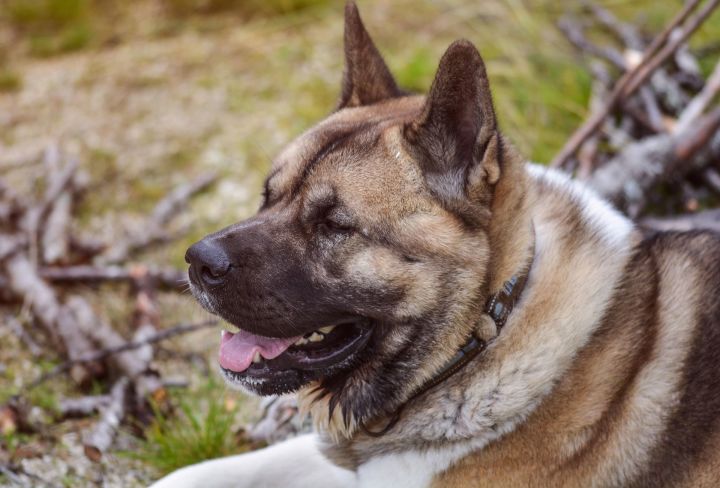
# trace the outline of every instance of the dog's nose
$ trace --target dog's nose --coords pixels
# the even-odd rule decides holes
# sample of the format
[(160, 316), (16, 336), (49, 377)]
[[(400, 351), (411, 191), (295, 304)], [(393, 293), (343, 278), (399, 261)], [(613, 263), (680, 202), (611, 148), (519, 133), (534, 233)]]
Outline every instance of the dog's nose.
[(190, 276), (196, 280), (201, 280), (203, 284), (214, 285), (221, 284), (231, 267), (230, 259), (224, 249), (218, 244), (204, 238), (190, 247), (187, 251), (185, 257), (186, 262), (190, 265)]

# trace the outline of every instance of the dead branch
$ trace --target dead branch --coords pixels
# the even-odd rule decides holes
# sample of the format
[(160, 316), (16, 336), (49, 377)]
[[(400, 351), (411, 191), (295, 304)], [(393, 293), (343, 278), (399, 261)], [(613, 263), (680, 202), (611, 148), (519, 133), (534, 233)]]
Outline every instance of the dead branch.
[(4, 318), (5, 322), (13, 332), (24, 344), (28, 349), (30, 353), (33, 357), (37, 357), (41, 355), (42, 349), (27, 332), (20, 321), (15, 317), (7, 314)]
[(687, 130), (692, 123), (696, 121), (699, 116), (705, 111), (707, 107), (717, 95), (720, 91), (720, 62), (718, 62), (701, 92), (691, 101), (680, 115), (677, 122), (674, 130), (681, 132)]
[(26, 389), (31, 389), (48, 380), (58, 376), (69, 370), (73, 365), (91, 362), (101, 361), (111, 356), (161, 342), (177, 336), (182, 335), (204, 329), (217, 326), (217, 320), (209, 320), (207, 321), (191, 324), (179, 324), (169, 328), (160, 331), (139, 341), (127, 342), (112, 347), (108, 347), (94, 352), (85, 356), (66, 361), (39, 377), (27, 386)]
[(603, 196), (615, 202), (628, 210), (631, 215), (636, 215), (644, 205), (647, 191), (655, 184), (671, 176), (677, 177), (720, 157), (720, 107), (682, 134), (661, 135), (647, 138), (629, 145), (612, 160), (596, 171), (588, 181), (591, 186)]
[(91, 430), (83, 436), (84, 451), (87, 457), (93, 461), (98, 462), (112, 444), (120, 424), (125, 416), (126, 406), (130, 383), (128, 377), (121, 377), (113, 386), (110, 393), (110, 402), (106, 407), (102, 408), (100, 419)]
[(37, 205), (27, 209), (24, 216), (23, 229), (27, 233), (30, 244), (30, 259), (35, 263), (39, 262), (38, 253), (41, 242), (41, 229), (45, 224), (48, 216), (52, 211), (56, 202), (68, 188), (76, 174), (78, 164), (77, 160), (71, 159), (60, 169), (60, 161), (59, 147), (52, 145), (47, 148), (45, 158), (45, 164), (48, 175), (47, 187), (44, 197)]
[(714, 209), (701, 212), (665, 218), (645, 218), (640, 221), (641, 224), (654, 229), (662, 231), (687, 231), (699, 229), (705, 229), (720, 232), (720, 209)]
[(712, 191), (719, 195), (720, 195), (720, 173), (713, 168), (707, 168), (703, 173), (703, 180)]
[(39, 278), (33, 266), (25, 255), (17, 253), (0, 262), (0, 268), (7, 277), (7, 288), (15, 295), (22, 297), (30, 307), (34, 316), (47, 335), (59, 346), (64, 349), (65, 346), (61, 340), (56, 327), (56, 322), (60, 307), (54, 292), (44, 281)]
[(688, 24), (677, 35), (672, 36), (675, 27), (669, 30), (666, 38), (670, 40), (662, 49), (645, 64), (641, 64), (637, 72), (631, 79), (627, 86), (623, 87), (623, 92), (621, 98), (626, 98), (637, 90), (657, 68), (675, 53), (685, 42), (704, 22), (713, 12), (720, 3), (720, 0), (709, 0), (696, 15), (689, 19)]
[(591, 42), (585, 35), (580, 24), (568, 17), (564, 17), (559, 20), (557, 25), (560, 30), (573, 45), (580, 51), (599, 58), (606, 60), (620, 70), (625, 71), (627, 67), (626, 60), (619, 51), (607, 46), (600, 46)]
[[(637, 61), (633, 61), (634, 58), (640, 58), (647, 47), (642, 36), (635, 26), (621, 21), (608, 10), (595, 3), (587, 2), (588, 7), (600, 24), (610, 32), (626, 46), (624, 58), (631, 69)], [(648, 111), (653, 111), (657, 105), (654, 94), (660, 95), (668, 106), (676, 108), (683, 106), (686, 102), (686, 97), (683, 92), (678, 81), (662, 67), (658, 67), (654, 72), (649, 81), (650, 86), (640, 88), (641, 95), (645, 104), (649, 102), (654, 104), (644, 108)], [(655, 127), (654, 132), (663, 132), (664, 125), (659, 120), (653, 120), (653, 116), (649, 112), (648, 117), (652, 123), (651, 127)], [(688, 51), (683, 43), (677, 50), (675, 58), (679, 57), (677, 53)], [(679, 31), (674, 29), (668, 38)], [(687, 61), (688, 56), (683, 57), (683, 61)]]
[(173, 218), (184, 208), (191, 197), (207, 188), (217, 180), (217, 174), (205, 174), (191, 182), (178, 186), (157, 204), (150, 217), (140, 230), (130, 235), (116, 244), (100, 257), (100, 264), (114, 264), (125, 260), (131, 255), (156, 244), (166, 242), (169, 238), (166, 227)]
[[(622, 72), (632, 68), (633, 64), (628, 57), (624, 56), (617, 50), (608, 46), (601, 46), (592, 42), (586, 37), (580, 24), (569, 17), (564, 17), (557, 23), (558, 27), (572, 44), (581, 52), (605, 60)], [(656, 99), (651, 89), (643, 86), (640, 90), (641, 100), (644, 107), (644, 112), (637, 109), (626, 100), (626, 110), (643, 125), (653, 132), (661, 132), (665, 129), (662, 120), (662, 115)], [(610, 16), (609, 12), (604, 11), (606, 16)]]
[(82, 283), (87, 284), (105, 282), (122, 282), (135, 284), (141, 271), (146, 278), (152, 281), (153, 286), (163, 289), (185, 291), (187, 284), (187, 271), (167, 268), (104, 266), (78, 265), (76, 266), (52, 267), (40, 268), (39, 273), (44, 279), (53, 283), (64, 284)]
[[(24, 254), (17, 253), (0, 263), (0, 270), (3, 270), (8, 278), (8, 289), (14, 294), (23, 298), (31, 310), (33, 315), (44, 330), (47, 336), (51, 338), (59, 350), (64, 352), (72, 359), (83, 356), (93, 349), (92, 344), (76, 325), (71, 315), (71, 310), (60, 303), (53, 289), (37, 275), (35, 268)], [(72, 370), (72, 378), (79, 383), (84, 383), (100, 372), (99, 367), (92, 365), (80, 365)]]
[(68, 192), (63, 192), (54, 203), (48, 215), (41, 239), (42, 257), (42, 262), (50, 264), (56, 263), (68, 255), (69, 245), (69, 228), (71, 219), (72, 201), (72, 195)]
[(312, 426), (309, 417), (300, 415), (296, 397), (291, 395), (265, 397), (261, 402), (262, 411), (260, 419), (245, 430), (249, 438), (252, 442), (272, 444), (311, 430)]
[[(165, 385), (173, 383), (160, 377), (153, 364), (155, 353), (153, 344), (178, 335), (214, 325), (215, 320), (200, 324), (181, 324), (173, 328), (159, 331), (160, 316), (155, 304), (155, 295), (158, 290), (185, 291), (187, 276), (183, 270), (120, 265), (96, 266), (77, 264), (93, 260), (102, 263), (104, 251), (119, 264), (132, 254), (150, 245), (173, 239), (166, 227), (185, 206), (191, 197), (214, 182), (215, 175), (205, 175), (188, 184), (179, 186), (159, 202), (142, 231), (130, 234), (121, 244), (111, 248), (105, 242), (73, 235), (73, 211), (78, 192), (85, 189), (77, 161), (64, 158), (57, 145), (49, 145), (44, 154), (44, 172), (37, 182), (46, 188), (41, 196), (20, 196), (6, 183), (0, 180), (0, 299), (23, 304), (32, 324), (36, 324), (52, 344), (52, 350), (65, 358), (65, 362), (22, 389), (26, 391), (61, 373), (69, 373), (77, 384), (108, 374), (115, 382), (110, 394), (62, 400), (60, 407), (62, 415), (85, 415), (99, 410), (101, 420), (83, 437), (87, 457), (97, 460), (111, 446), (116, 430), (126, 413), (131, 413), (140, 421), (149, 412), (148, 401), (162, 402), (166, 396)], [(129, 342), (94, 310), (85, 298), (68, 293), (55, 285), (90, 284), (103, 282), (128, 283), (136, 301), (132, 319), (133, 337)], [(33, 352), (40, 352), (20, 321), (13, 317), (12, 326)]]
[(112, 403), (112, 399), (111, 395), (94, 395), (77, 398), (69, 398), (63, 399), (59, 402), (58, 407), (59, 414), (63, 417), (83, 417), (91, 415), (100, 411), (106, 408)]
[[(119, 348), (127, 342), (110, 324), (96, 315), (88, 303), (82, 297), (74, 296), (68, 300), (67, 305), (73, 314), (77, 328), (83, 332), (87, 337), (100, 347), (104, 349), (114, 349)], [(147, 371), (147, 362), (133, 350), (128, 350), (111, 356), (112, 362), (120, 373), (133, 380)]]

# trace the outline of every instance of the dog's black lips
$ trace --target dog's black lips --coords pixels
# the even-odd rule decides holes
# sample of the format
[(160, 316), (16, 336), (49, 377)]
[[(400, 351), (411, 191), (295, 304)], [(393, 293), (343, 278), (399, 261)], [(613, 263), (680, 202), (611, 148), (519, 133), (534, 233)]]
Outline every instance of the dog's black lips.
[(239, 372), (221, 368), (225, 376), (234, 383), (259, 395), (283, 394), (293, 392), (313, 381), (331, 377), (341, 373), (353, 367), (359, 354), (365, 349), (372, 334), (372, 324), (370, 320), (357, 318), (351, 321), (339, 323), (323, 342), (301, 347), (292, 346), (274, 359), (251, 364), (245, 371)]

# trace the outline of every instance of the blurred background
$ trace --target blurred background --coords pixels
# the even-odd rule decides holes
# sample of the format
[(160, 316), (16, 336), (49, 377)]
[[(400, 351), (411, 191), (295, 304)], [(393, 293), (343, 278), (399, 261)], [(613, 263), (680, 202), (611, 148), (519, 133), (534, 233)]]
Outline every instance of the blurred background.
[[(66, 361), (122, 344), (93, 336), (85, 349), (74, 353), (51, 333), (68, 307), (76, 318), (89, 307), (94, 321), (110, 327), (120, 339), (141, 341), (179, 325), (200, 324), (209, 319), (186, 293), (155, 275), (183, 269), (185, 248), (205, 234), (250, 216), (258, 206), (263, 177), (278, 149), (333, 109), (338, 95), (343, 63), (342, 43), (343, 3), (323, 0), (0, 0), (0, 195), (3, 200), (0, 277), (0, 395), (0, 485), (23, 486), (140, 486), (179, 466), (260, 446), (244, 429), (264, 412), (256, 400), (226, 389), (216, 372), (217, 326), (201, 326), (129, 351), (145, 357), (142, 374), (152, 385), (118, 381), (127, 373), (113, 353), (69, 366)], [(568, 39), (574, 28), (582, 26), (589, 44), (614, 47), (631, 66), (632, 53), (606, 30), (590, 27), (596, 16), (585, 3), (542, 0), (394, 0), (358, 0), (363, 20), (402, 87), (421, 92), (428, 89), (440, 56), (451, 41), (463, 37), (475, 42), (486, 60), (502, 129), (529, 159), (548, 164), (592, 110), (600, 66)], [(684, 5), (678, 0), (601, 0), (596, 3), (648, 40), (663, 29)], [(631, 211), (638, 216), (703, 210), (716, 205), (718, 192), (705, 180), (658, 181), (665, 199)], [(714, 71), (720, 52), (720, 16), (716, 11), (689, 39), (697, 86), (679, 84), (690, 101)], [(98, 431), (121, 394), (122, 424), (112, 425), (109, 444)], [(23, 263), (34, 266), (38, 282), (18, 285)], [(61, 237), (42, 239), (46, 228), (65, 214)], [(607, 138), (596, 151), (618, 153), (624, 143)], [(673, 124), (672, 109), (660, 96), (661, 124)], [(657, 133), (641, 125), (626, 132), (639, 139)], [(87, 277), (92, 272), (125, 272), (124, 278)], [(615, 80), (623, 71), (606, 60), (605, 72)], [(26, 261), (8, 260), (26, 247), (32, 251)], [(17, 229), (33, 228), (29, 244)], [(87, 273), (79, 278), (55, 276), (73, 271)], [(144, 391), (146, 403), (138, 405), (137, 394)], [(89, 402), (84, 410), (71, 402), (76, 400)], [(66, 193), (64, 207), (55, 204)], [(717, 104), (716, 91), (707, 105)], [(60, 251), (47, 251), (60, 242)]]

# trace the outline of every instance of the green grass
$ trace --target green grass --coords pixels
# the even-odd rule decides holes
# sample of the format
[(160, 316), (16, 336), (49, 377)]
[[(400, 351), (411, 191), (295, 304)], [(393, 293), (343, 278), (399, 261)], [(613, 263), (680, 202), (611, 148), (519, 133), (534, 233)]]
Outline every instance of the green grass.
[(138, 450), (127, 455), (149, 464), (161, 475), (190, 464), (218, 457), (239, 453), (247, 449), (236, 441), (232, 428), (239, 408), (228, 400), (226, 389), (219, 380), (212, 377), (203, 386), (196, 391), (173, 395), (176, 406), (175, 415), (166, 414), (156, 408), (156, 416), (154, 421), (145, 431), (145, 439)]
[(15, 28), (32, 31), (51, 30), (70, 26), (89, 17), (91, 4), (89, 0), (7, 0), (1, 7), (3, 15)]

